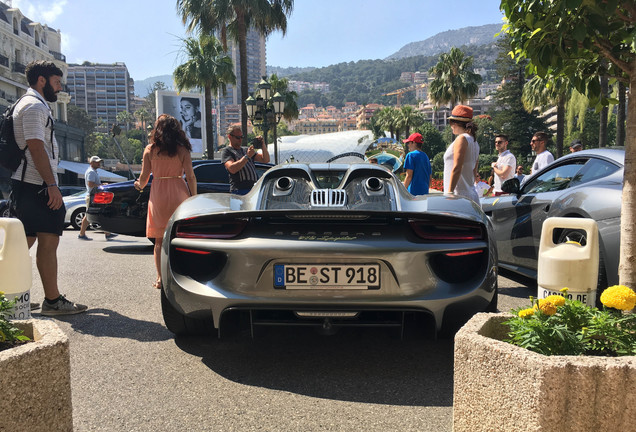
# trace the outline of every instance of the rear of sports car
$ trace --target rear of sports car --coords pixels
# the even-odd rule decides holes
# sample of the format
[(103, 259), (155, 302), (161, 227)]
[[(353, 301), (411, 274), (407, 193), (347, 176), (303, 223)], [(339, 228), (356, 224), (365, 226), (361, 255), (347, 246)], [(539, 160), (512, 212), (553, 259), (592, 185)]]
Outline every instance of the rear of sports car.
[[(245, 198), (208, 194), (188, 200), (173, 216), (164, 241), (162, 306), (167, 327), (176, 334), (194, 332), (206, 326), (220, 330), (237, 322), (228, 317), (243, 316), (250, 326), (285, 325), (317, 326), (327, 330), (343, 326), (402, 326), (410, 315), (423, 315), (432, 319), (436, 329), (455, 329), (476, 312), (496, 309), (496, 255), (487, 220), (479, 215), (479, 208), (472, 216), (452, 209), (464, 203), (440, 196), (421, 199), (412, 198), (389, 172), (349, 169), (333, 178), (308, 168), (304, 170), (273, 172), (257, 184), (258, 188)], [(432, 205), (426, 200), (448, 200), (448, 211), (426, 211)]]

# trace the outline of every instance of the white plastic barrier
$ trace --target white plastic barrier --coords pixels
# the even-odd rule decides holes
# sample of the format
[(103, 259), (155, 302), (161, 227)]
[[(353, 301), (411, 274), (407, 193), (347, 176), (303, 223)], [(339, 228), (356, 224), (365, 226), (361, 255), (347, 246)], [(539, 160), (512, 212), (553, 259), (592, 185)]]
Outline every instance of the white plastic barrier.
[[(594, 306), (596, 299), (596, 290), (598, 281), (599, 255), (598, 229), (596, 221), (591, 219), (575, 218), (563, 218), (553, 217), (545, 220), (543, 224), (540, 243), (537, 274), (538, 298), (544, 298), (553, 294), (561, 294), (560, 290), (565, 287), (569, 288), (568, 293), (569, 298), (580, 301), (590, 306)], [(586, 239), (584, 246), (576, 242), (558, 243), (553, 242), (553, 234), (555, 229), (576, 230), (584, 231)]]

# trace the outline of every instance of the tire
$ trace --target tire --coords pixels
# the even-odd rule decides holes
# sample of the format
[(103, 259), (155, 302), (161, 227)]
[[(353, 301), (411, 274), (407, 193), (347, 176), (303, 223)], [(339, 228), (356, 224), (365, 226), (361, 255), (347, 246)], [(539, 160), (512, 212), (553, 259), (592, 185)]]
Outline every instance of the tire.
[(83, 219), (86, 213), (86, 211), (85, 207), (80, 207), (73, 212), (70, 218), (70, 223), (72, 227), (76, 230), (80, 230), (81, 228), (82, 219)]
[(0, 217), (10, 218), (11, 217), (15, 217), (15, 216), (12, 212), (10, 207), (7, 203), (7, 205), (1, 207), (0, 210)]
[(184, 316), (174, 308), (167, 298), (162, 288), (161, 293), (161, 305), (164, 322), (168, 330), (177, 336), (196, 335), (211, 335), (214, 329), (213, 324), (210, 320), (195, 319)]

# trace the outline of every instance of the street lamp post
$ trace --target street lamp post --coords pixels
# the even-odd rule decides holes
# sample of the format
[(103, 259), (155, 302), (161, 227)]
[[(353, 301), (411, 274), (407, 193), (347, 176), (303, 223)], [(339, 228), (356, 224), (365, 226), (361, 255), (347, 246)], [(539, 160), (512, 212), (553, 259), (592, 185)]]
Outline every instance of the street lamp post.
[(267, 145), (267, 136), (268, 132), (272, 127), (274, 130), (274, 156), (275, 164), (278, 164), (278, 149), (276, 135), (276, 127), (282, 116), (285, 106), (284, 97), (277, 92), (274, 96), (271, 96), (271, 85), (267, 80), (264, 75), (257, 87), (257, 97), (249, 96), (245, 101), (248, 116), (253, 125), (261, 128), (263, 132), (264, 144)]

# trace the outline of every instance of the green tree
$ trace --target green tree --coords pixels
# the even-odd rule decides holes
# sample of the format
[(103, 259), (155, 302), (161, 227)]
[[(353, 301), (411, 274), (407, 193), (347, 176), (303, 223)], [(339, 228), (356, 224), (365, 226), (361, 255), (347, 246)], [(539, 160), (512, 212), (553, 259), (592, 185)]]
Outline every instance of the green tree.
[(96, 124), (94, 120), (90, 116), (83, 108), (78, 107), (75, 105), (69, 104), (67, 107), (67, 121), (69, 126), (75, 127), (80, 129), (84, 131), (87, 136), (91, 134), (95, 130)]
[(432, 123), (425, 122), (416, 128), (414, 131), (420, 133), (423, 138), (423, 149), (427, 154), (431, 160), (436, 155), (441, 152), (443, 154), (448, 144), (443, 139), (442, 135), (436, 127)]
[[(636, 6), (632, 0), (585, 1), (581, 0), (553, 0), (549, 2), (516, 0), (501, 0), (501, 8), (509, 21), (504, 27), (511, 38), (514, 56), (530, 59), (529, 70), (543, 77), (551, 75), (567, 77), (579, 92), (584, 93), (592, 100), (592, 105), (606, 104), (602, 97), (599, 76), (605, 76), (628, 83), (630, 90), (636, 89), (636, 40), (633, 35), (636, 24)], [(636, 104), (628, 104), (621, 220), (621, 255), (619, 269), (620, 284), (636, 287), (636, 266), (632, 265), (636, 258), (636, 232), (633, 228), (636, 215), (636, 128)]]
[(192, 38), (183, 39), (185, 62), (177, 67), (173, 74), (176, 87), (179, 92), (185, 89), (202, 89), (204, 93), (207, 155), (212, 156), (216, 147), (214, 144), (214, 132), (212, 114), (212, 93), (217, 93), (220, 89), (225, 95), (227, 84), (236, 84), (236, 78), (233, 71), (233, 64), (231, 59), (224, 50), (219, 40), (212, 35), (200, 34), (198, 39)]
[(509, 136), (509, 150), (520, 160), (525, 160), (531, 153), (530, 140), (535, 132), (548, 130), (546, 124), (534, 114), (526, 110), (522, 103), (522, 93), (526, 79), (525, 68), (528, 62), (523, 60), (516, 61), (510, 57), (511, 45), (510, 38), (506, 36), (498, 42), (500, 53), (497, 59), (497, 73), (504, 81), (501, 89), (494, 93), (493, 98), (495, 102), (492, 109), (489, 113), (492, 117), (497, 133), (503, 133)]
[(156, 81), (152, 86), (147, 89), (148, 93), (145, 99), (144, 107), (147, 111), (147, 112), (151, 114), (152, 118), (156, 118), (156, 91), (161, 90), (166, 90), (167, 88), (166, 84), (160, 81)]
[(479, 85), (482, 81), (481, 76), (473, 71), (473, 57), (465, 57), (465, 54), (459, 48), (452, 47), (449, 53), (440, 54), (438, 63), (429, 70), (429, 74), (433, 77), (429, 89), (429, 98), (437, 105), (442, 105), (450, 103), (451, 107), (456, 105), (459, 102), (463, 102), (477, 94)]
[[(277, 74), (272, 74), (268, 80), (272, 87), (271, 88), (272, 95), (279, 93), (284, 99), (285, 105), (282, 117), (286, 120), (290, 121), (298, 118), (299, 114), (299, 109), (297, 103), (297, 92), (288, 90), (289, 82), (287, 78), (278, 78)], [(276, 123), (273, 129), (273, 141), (275, 144), (275, 150), (277, 150), (278, 124)], [(278, 160), (278, 155), (275, 155), (275, 159)]]
[(143, 132), (144, 131), (145, 133), (147, 128), (147, 123), (153, 119), (152, 115), (146, 110), (147, 109), (143, 107), (138, 109), (133, 114), (136, 120), (141, 123)]
[(399, 108), (397, 115), (397, 121), (400, 127), (400, 129), (404, 129), (405, 133), (405, 137), (408, 137), (410, 135), (410, 131), (412, 127), (414, 128), (418, 127), (424, 123), (424, 117), (411, 106), (410, 105), (406, 105)]
[[(259, 34), (266, 36), (279, 29), (285, 35), (287, 24), (287, 15), (291, 13), (293, 6), (293, 0), (177, 0), (177, 9), (188, 32), (192, 33), (197, 30), (204, 34), (209, 34), (218, 30), (225, 51), (227, 51), (227, 37), (228, 33), (239, 45), (240, 96), (243, 100), (249, 95), (247, 53), (247, 33), (250, 28), (255, 29)], [(247, 115), (245, 103), (241, 103), (242, 131), (247, 132)], [(246, 142), (247, 133), (244, 133), (244, 145)]]
[(125, 110), (117, 113), (116, 118), (117, 122), (125, 125), (126, 131), (128, 131), (131, 122), (134, 121), (134, 116), (129, 113), (129, 112)]

